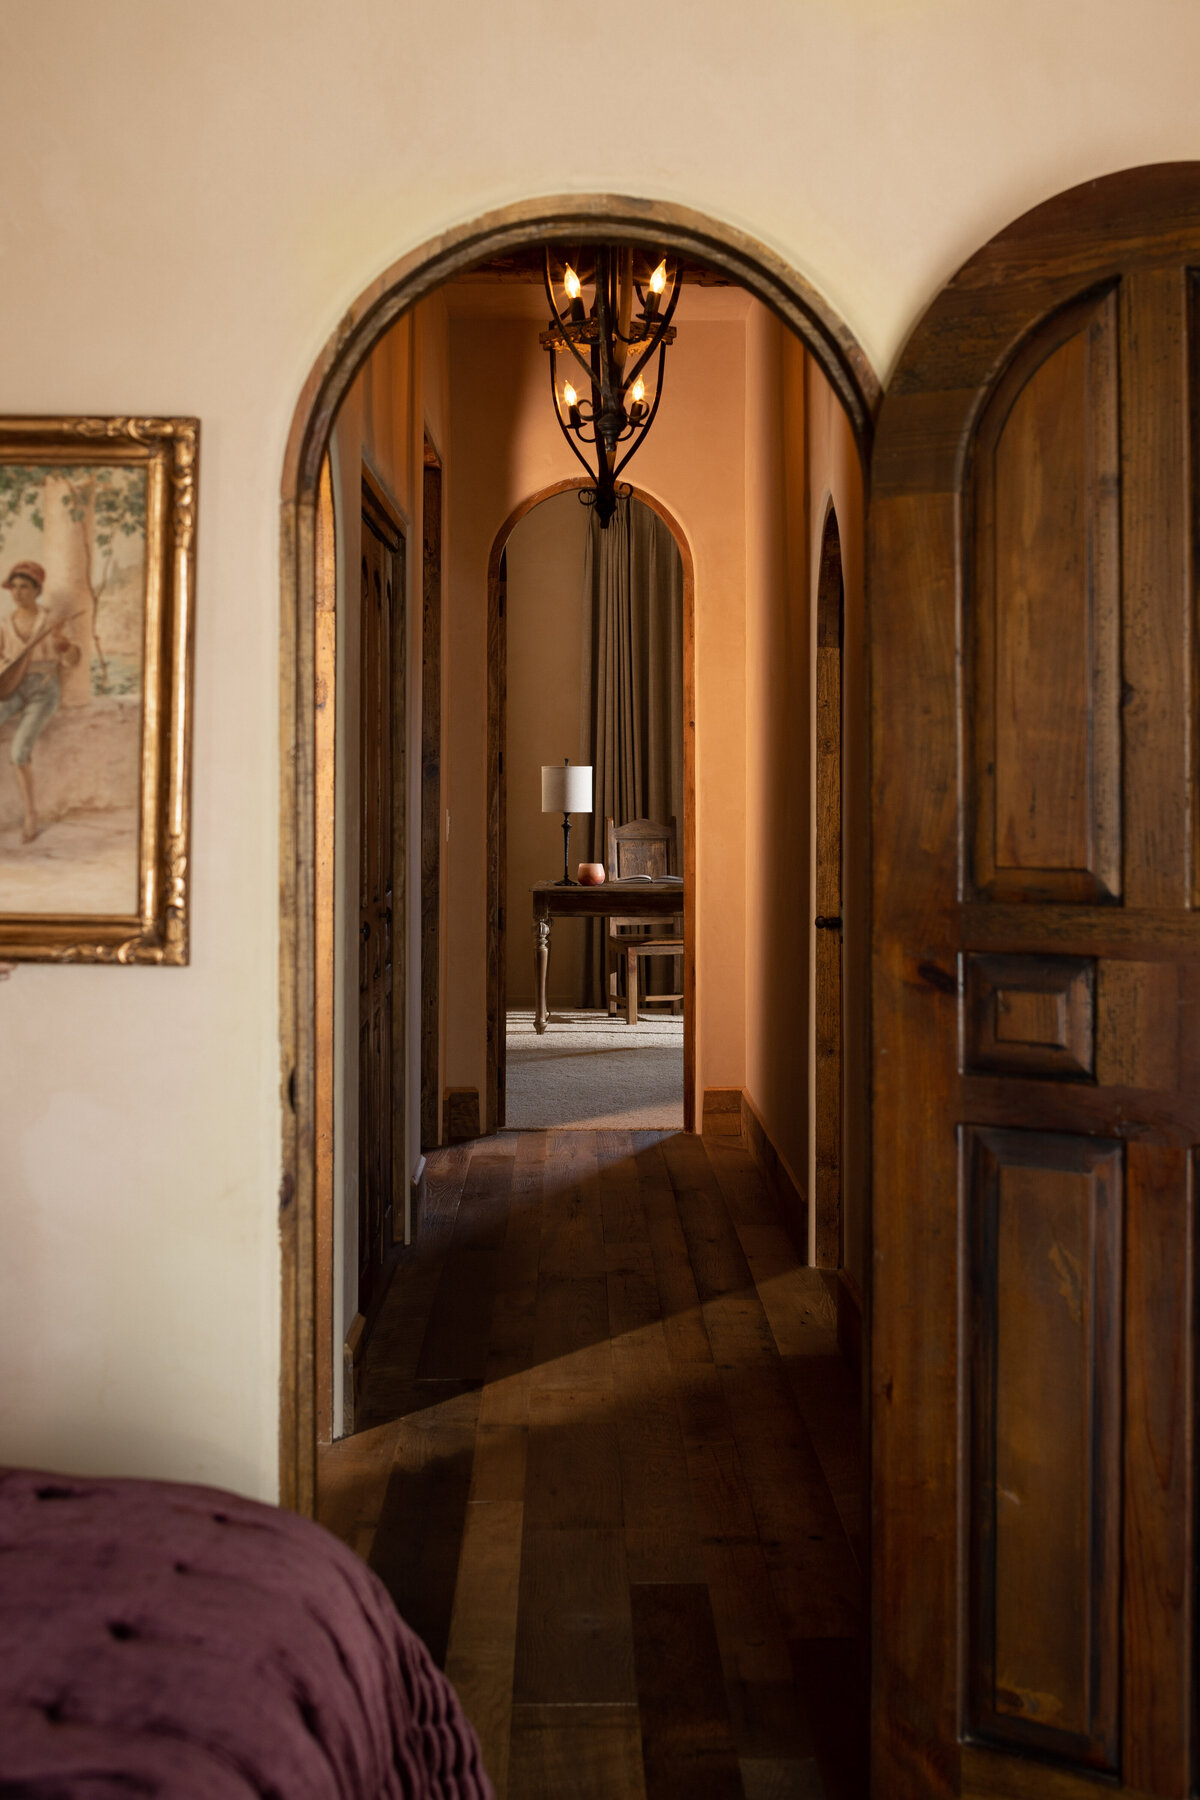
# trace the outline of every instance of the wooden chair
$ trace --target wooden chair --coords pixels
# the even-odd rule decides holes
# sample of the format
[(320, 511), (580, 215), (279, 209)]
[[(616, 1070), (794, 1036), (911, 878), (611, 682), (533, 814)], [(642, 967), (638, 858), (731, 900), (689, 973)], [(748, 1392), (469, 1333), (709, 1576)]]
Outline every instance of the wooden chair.
[[(606, 944), (606, 967), (610, 1016), (619, 1011), (619, 975), (624, 965), (626, 1023), (637, 1024), (639, 1000), (639, 969), (642, 959), (649, 956), (683, 957), (682, 917), (677, 915), (674, 920), (675, 932), (669, 936), (655, 930), (648, 936), (646, 919), (617, 916), (609, 917)], [(676, 874), (676, 830), (674, 818), (664, 824), (640, 818), (618, 827), (610, 816), (606, 820), (606, 874), (611, 881), (638, 875), (658, 877)], [(643, 1005), (671, 1004), (683, 1001), (681, 992), (640, 997)]]

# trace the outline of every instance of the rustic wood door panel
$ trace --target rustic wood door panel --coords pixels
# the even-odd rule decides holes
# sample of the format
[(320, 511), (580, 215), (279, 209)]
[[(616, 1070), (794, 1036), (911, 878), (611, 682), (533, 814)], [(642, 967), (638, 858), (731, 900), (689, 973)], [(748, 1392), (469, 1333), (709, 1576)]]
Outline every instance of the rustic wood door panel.
[(973, 578), (965, 622), (974, 706), (968, 717), (973, 740), (975, 886), (990, 897), (1109, 900), (1120, 892), (1120, 550), (1116, 294), (1111, 288), (1101, 297), (1070, 306), (1033, 333), (993, 392), (974, 440), (970, 509), (974, 524)]
[(1119, 1642), (1117, 1552), (1120, 1518), (1121, 1144), (1085, 1136), (967, 1128), (962, 1137), (965, 1221), (964, 1299), (969, 1312), (968, 1517), (970, 1633), (967, 1676), (967, 1735), (1041, 1750), (1112, 1772), (1118, 1756), (1117, 1685)]
[(983, 249), (941, 294), (907, 345), (879, 417), (870, 515), (873, 747), (873, 1793), (888, 1800), (1108, 1792), (1185, 1800), (1197, 1787), (1194, 1150), (1200, 1139), (1200, 924), (1197, 920), (1197, 610), (1193, 565), (1200, 382), (1200, 165), (1173, 165), (1100, 180), (1035, 210)]

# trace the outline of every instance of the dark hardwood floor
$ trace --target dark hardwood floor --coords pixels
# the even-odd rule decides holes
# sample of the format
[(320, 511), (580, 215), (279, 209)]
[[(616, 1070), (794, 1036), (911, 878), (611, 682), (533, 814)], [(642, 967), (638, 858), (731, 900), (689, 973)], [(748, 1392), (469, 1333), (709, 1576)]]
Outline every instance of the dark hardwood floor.
[(500, 1797), (530, 1800), (860, 1800), (865, 1793), (865, 1678), (860, 1636), (864, 1480), (857, 1383), (836, 1352), (833, 1305), (824, 1276), (802, 1264), (752, 1158), (728, 1142), (652, 1132), (507, 1133), (432, 1155), (422, 1240), (395, 1275), (365, 1361), (358, 1432), (322, 1453), (320, 1517), (370, 1562), (458, 1688)]

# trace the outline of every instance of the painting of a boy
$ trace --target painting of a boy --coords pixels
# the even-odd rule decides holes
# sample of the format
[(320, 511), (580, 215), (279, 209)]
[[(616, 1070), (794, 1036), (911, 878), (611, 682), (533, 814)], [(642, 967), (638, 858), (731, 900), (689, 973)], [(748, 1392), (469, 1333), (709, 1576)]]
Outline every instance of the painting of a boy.
[(82, 654), (78, 645), (72, 642), (62, 623), (54, 619), (41, 600), (45, 582), (45, 568), (31, 559), (16, 562), (0, 586), (12, 593), (12, 606), (7, 615), (0, 614), (0, 726), (16, 719), (9, 752), (18, 783), (23, 810), (21, 841), (29, 844), (38, 834), (38, 821), (32, 755), (36, 741), (61, 703), (61, 670), (77, 666)]

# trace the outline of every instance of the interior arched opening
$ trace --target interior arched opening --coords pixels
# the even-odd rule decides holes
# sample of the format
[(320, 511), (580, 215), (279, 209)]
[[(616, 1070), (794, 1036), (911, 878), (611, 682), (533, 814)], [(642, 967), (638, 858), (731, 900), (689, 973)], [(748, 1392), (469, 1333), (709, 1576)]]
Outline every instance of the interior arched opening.
[[(522, 930), (490, 885), (504, 864), (494, 765), (505, 752), (489, 722), (504, 666), (494, 634), (507, 546), (522, 513), (577, 483), (551, 456), (530, 299), (494, 265), (440, 288), (418, 267), (365, 307), (314, 382), (289, 458), (285, 575), (297, 636), (285, 650), (285, 700), (299, 775), (287, 822), (292, 888), (285, 898), (288, 1073), (296, 1120), (285, 1222), (295, 1221), (286, 1326), (285, 1440), (303, 1461), (308, 1432), (331, 1445), (353, 1424), (377, 1430), (398, 1400), (395, 1369), (362, 1385), (362, 1349), (375, 1318), (352, 1283), (386, 1208), (365, 1204), (374, 1138), (363, 1094), (394, 1094), (390, 1234), (382, 1234), (376, 1295), (385, 1297), (407, 1240), (443, 1248), (398, 1315), (383, 1319), (382, 1340), (409, 1342), (405, 1431), (485, 1404), (521, 1408), (530, 1383), (600, 1351), (597, 1305), (615, 1333), (633, 1294), (657, 1294), (664, 1343), (683, 1331), (711, 1358), (727, 1295), (747, 1281), (777, 1357), (791, 1330), (778, 1304), (794, 1267), (818, 1281), (805, 1292), (832, 1344), (832, 1282), (801, 1266), (815, 1233), (812, 1078), (818, 985), (812, 902), (816, 856), (814, 675), (821, 630), (819, 520), (833, 504), (854, 542), (845, 559), (855, 612), (846, 634), (854, 691), (861, 645), (862, 453), (869, 427), (869, 383), (800, 283), (785, 306), (770, 281), (696, 280), (690, 333), (672, 353), (678, 414), (664, 413), (635, 473), (686, 554), (685, 745), (691, 769), (683, 835), (689, 1118), (719, 1150), (652, 1147), (650, 1189), (617, 1202), (611, 1158), (582, 1180), (592, 1222), (542, 1254), (525, 1301), (481, 1289), (499, 1267), (485, 1189), (502, 1163), (509, 1197), (541, 1180), (487, 1133), (500, 1123), (487, 1046), (504, 1013), (489, 920)], [(360, 653), (368, 638), (369, 543), (379, 536), (394, 558), (393, 691), (407, 695), (407, 723), (379, 713), (375, 745), (391, 734), (391, 787), (403, 816), (392, 897), (348, 926), (374, 792), (366, 723), (381, 691)], [(450, 1595), (417, 1594), (409, 1578), (431, 1555), (389, 1511), (389, 1471), (325, 1458), (320, 1516), (371, 1552), (413, 1621), (448, 1656)], [(389, 928), (401, 1066), (366, 1082), (374, 1029), (364, 965)], [(824, 1478), (831, 1531), (846, 1550), (833, 1608), (849, 1642), (862, 1602), (850, 1600), (853, 1534)], [(723, 1218), (728, 1269), (714, 1270), (694, 1207), (698, 1195)], [(497, 1346), (493, 1318), (527, 1303), (530, 1341)], [(440, 1014), (428, 1034), (427, 918), (433, 910)], [(658, 1554), (631, 1524), (626, 1553), (652, 1582)], [(570, 1292), (565, 1317), (586, 1324), (583, 1339), (554, 1338), (553, 1307)], [(777, 1211), (753, 1220), (748, 1185), (767, 1183)], [(467, 1488), (442, 1513), (462, 1536)], [(474, 1147), (446, 1163), (429, 1136)], [(436, 470), (438, 525), (431, 531), (430, 470)], [(646, 1421), (628, 1394), (616, 1414)], [(845, 1288), (847, 1318), (861, 1288)]]
[[(531, 1122), (566, 1125), (590, 1118), (600, 1128), (629, 1123), (634, 1084), (637, 1122), (695, 1128), (695, 881), (695, 766), (694, 563), (687, 532), (661, 500), (632, 483), (612, 536), (599, 531), (584, 477), (569, 477), (521, 499), (495, 536), (488, 556), (488, 1036), (483, 1115), (488, 1130)], [(576, 819), (570, 874), (580, 861), (607, 866), (606, 820), (654, 819), (670, 833), (665, 859), (681, 882), (679, 912), (668, 917), (681, 945), (680, 955), (638, 972), (634, 1011), (653, 1015), (667, 1005), (678, 1026), (650, 1032), (641, 1069), (617, 1047), (623, 1034), (595, 1035), (596, 1057), (581, 1056), (597, 1018), (575, 1017), (571, 1057), (552, 1070), (529, 1037), (536, 1014), (537, 958), (529, 931), (528, 889), (555, 864), (557, 822), (528, 808), (542, 752), (593, 766), (592, 812)], [(549, 999), (570, 1014), (629, 1017), (628, 968), (617, 938), (648, 930), (583, 918), (565, 923)], [(514, 1112), (508, 1105), (507, 1038), (514, 1037), (525, 1072)], [(527, 798), (516, 832), (508, 832), (510, 785)], [(599, 1097), (588, 1086), (598, 1069), (607, 1076)], [(610, 557), (620, 557), (624, 579), (613, 580)]]

